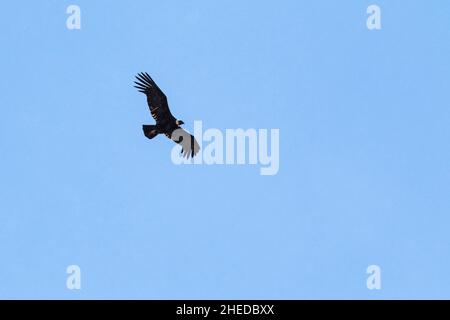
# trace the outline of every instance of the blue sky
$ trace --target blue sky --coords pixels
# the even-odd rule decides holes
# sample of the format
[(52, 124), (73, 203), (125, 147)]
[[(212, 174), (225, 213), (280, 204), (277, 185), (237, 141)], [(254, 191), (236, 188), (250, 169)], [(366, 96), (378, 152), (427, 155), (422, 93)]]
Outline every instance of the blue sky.
[[(0, 101), (2, 112), (0, 119), (0, 298), (82, 298), (193, 299), (238, 298), (271, 299), (352, 298), (360, 299), (425, 298), (450, 298), (450, 234), (450, 189), (449, 108), (450, 4), (446, 1), (242, 1), (47, 1), (6, 1), (0, 13), (1, 58)], [(150, 73), (168, 97), (172, 112), (192, 130), (194, 120), (201, 120), (205, 128), (280, 128), (280, 170), (276, 176), (260, 176), (258, 166), (175, 166), (169, 158), (173, 143), (162, 136), (150, 141), (143, 136), (140, 125), (152, 123), (144, 96), (131, 87), (135, 73), (143, 71)], [(382, 30), (370, 31), (366, 28), (366, 8), (373, 3), (381, 6)], [(374, 263), (382, 269), (382, 290), (366, 289), (366, 268)], [(81, 290), (66, 289), (66, 266), (78, 264), (82, 271)], [(80, 5), (82, 30), (66, 29), (66, 8), (71, 4)]]

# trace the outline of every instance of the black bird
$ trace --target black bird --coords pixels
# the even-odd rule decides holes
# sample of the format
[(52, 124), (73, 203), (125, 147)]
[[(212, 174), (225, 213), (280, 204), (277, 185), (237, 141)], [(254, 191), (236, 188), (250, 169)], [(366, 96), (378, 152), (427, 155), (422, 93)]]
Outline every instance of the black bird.
[(136, 77), (137, 81), (133, 82), (137, 85), (133, 86), (147, 96), (147, 101), (152, 117), (156, 120), (156, 125), (143, 125), (143, 130), (144, 134), (147, 138), (152, 139), (159, 134), (165, 134), (170, 139), (182, 146), (182, 155), (187, 158), (196, 156), (200, 148), (199, 145), (193, 136), (180, 127), (184, 122), (175, 118), (171, 113), (168, 105), (167, 98), (150, 76), (146, 73), (139, 73)]

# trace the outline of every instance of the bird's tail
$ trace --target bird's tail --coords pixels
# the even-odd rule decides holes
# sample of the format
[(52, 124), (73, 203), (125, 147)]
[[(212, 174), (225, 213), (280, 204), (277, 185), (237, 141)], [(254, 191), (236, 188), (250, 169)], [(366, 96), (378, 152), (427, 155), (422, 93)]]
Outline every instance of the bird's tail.
[(149, 139), (151, 139), (158, 135), (158, 132), (155, 125), (143, 125), (143, 131), (145, 136)]

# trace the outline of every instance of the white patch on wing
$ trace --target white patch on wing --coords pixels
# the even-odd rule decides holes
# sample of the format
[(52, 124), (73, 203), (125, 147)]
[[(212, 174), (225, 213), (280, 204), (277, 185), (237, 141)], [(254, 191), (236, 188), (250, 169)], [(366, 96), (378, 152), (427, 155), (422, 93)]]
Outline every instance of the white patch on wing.
[(171, 139), (182, 146), (182, 153), (183, 157), (189, 158), (191, 155), (194, 156), (199, 152), (200, 148), (200, 146), (192, 135), (183, 129), (182, 128), (174, 130), (171, 136)]

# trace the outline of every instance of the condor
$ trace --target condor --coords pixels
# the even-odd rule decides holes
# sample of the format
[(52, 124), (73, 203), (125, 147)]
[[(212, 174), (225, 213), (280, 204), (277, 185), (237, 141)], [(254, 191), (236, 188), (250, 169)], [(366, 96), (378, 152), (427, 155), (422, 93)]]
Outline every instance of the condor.
[(175, 118), (171, 113), (168, 104), (166, 96), (147, 73), (139, 73), (136, 77), (135, 86), (133, 86), (146, 95), (150, 112), (156, 123), (155, 125), (143, 125), (143, 130), (144, 134), (148, 139), (152, 139), (159, 134), (164, 134), (170, 139), (182, 146), (182, 155), (187, 158), (196, 156), (200, 148), (199, 145), (193, 136), (180, 127), (185, 123), (183, 121)]

